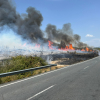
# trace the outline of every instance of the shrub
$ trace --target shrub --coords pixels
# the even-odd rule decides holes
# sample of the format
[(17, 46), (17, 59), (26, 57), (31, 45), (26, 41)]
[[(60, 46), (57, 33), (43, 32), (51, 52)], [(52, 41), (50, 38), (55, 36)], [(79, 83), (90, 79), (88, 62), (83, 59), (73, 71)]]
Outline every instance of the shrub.
[(10, 82), (11, 80), (10, 76), (8, 76), (4, 78), (4, 82)]
[[(4, 73), (8, 72), (21, 70), (26, 69), (37, 67), (46, 65), (48, 64), (44, 61), (46, 60), (43, 60), (43, 59), (39, 57), (35, 57), (29, 56), (30, 57), (20, 56), (16, 56), (18, 57), (13, 57), (11, 58), (13, 59), (9, 60), (6, 61), (4, 66), (2, 67), (0, 67), (0, 73)], [(13, 76), (15, 77), (9, 76), (2, 78), (3, 80), (0, 79), (0, 84), (3, 83), (18, 79), (25, 78), (23, 77), (28, 77), (33, 75), (33, 72), (31, 75), (31, 72), (25, 72), (27, 73), (23, 73)], [(43, 73), (41, 71), (38, 73)]]

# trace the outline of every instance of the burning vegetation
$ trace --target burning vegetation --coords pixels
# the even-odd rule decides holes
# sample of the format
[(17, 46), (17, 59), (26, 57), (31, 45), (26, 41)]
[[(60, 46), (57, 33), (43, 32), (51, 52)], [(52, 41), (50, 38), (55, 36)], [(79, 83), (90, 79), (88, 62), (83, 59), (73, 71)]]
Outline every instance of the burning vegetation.
[[(42, 51), (39, 49), (41, 49), (48, 52), (49, 51), (55, 51), (56, 53), (60, 51), (63, 51), (67, 53), (67, 51), (71, 52), (75, 52), (79, 53), (79, 52), (83, 53), (94, 52), (94, 50), (92, 49), (86, 44), (80, 41), (81, 39), (81, 38), (78, 34), (74, 34), (72, 29), (71, 28), (71, 24), (69, 23), (64, 24), (62, 27), (62, 29), (57, 29), (56, 25), (48, 24), (45, 30), (45, 36), (44, 34), (40, 27), (42, 25), (43, 17), (41, 13), (33, 7), (28, 7), (26, 11), (28, 13), (24, 14), (19, 14), (16, 10), (16, 8), (11, 1), (7, 0), (0, 0), (0, 29), (3, 30), (5, 29), (5, 25), (6, 26), (11, 29), (15, 33), (19, 36), (21, 36), (22, 41), (26, 41), (28, 42), (23, 45), (19, 45), (22, 47), (26, 47), (29, 51), (30, 50), (35, 53), (34, 49), (35, 50)], [(27, 44), (29, 45), (27, 48)], [(45, 37), (46, 34), (46, 39)], [(30, 45), (31, 43), (31, 47)], [(36, 45), (33, 45), (34, 44)], [(10, 48), (10, 45), (9, 46)]]
[[(73, 32), (71, 28), (71, 24), (69, 23), (64, 24), (62, 28), (63, 29), (57, 29), (55, 25), (48, 24), (45, 30), (47, 37), (48, 38), (44, 38), (44, 33), (41, 31), (40, 26), (43, 24), (41, 24), (43, 20), (43, 16), (42, 15), (39, 11), (32, 7), (27, 8), (26, 12), (28, 13), (26, 14), (21, 14), (21, 15), (16, 11), (16, 7), (14, 7), (12, 3), (10, 2), (12, 1), (6, 0), (0, 0), (0, 26), (1, 30), (4, 26), (8, 26), (11, 29), (16, 33), (18, 34), (16, 35), (20, 35), (23, 40), (27, 40), (30, 44), (34, 43), (38, 43), (38, 45), (39, 43), (38, 48), (40, 44), (47, 43), (48, 41), (52, 41), (52, 42), (56, 41), (59, 45), (60, 42), (60, 47), (63, 48), (65, 48), (65, 46), (70, 44), (69, 49), (73, 49), (71, 45), (72, 44), (77, 47), (87, 47), (87, 44), (80, 42), (81, 37), (77, 34), (73, 34)], [(65, 44), (64, 46), (63, 43)]]
[[(80, 41), (81, 39), (81, 38), (78, 34), (74, 34), (72, 29), (71, 28), (71, 24), (69, 23), (64, 24), (62, 28), (63, 29), (57, 29), (56, 25), (48, 24), (45, 30), (45, 36), (44, 34), (40, 27), (43, 20), (43, 16), (42, 15), (39, 11), (32, 7), (28, 7), (26, 11), (28, 13), (26, 14), (20, 14), (16, 11), (16, 7), (14, 7), (10, 0), (0, 0), (0, 31), (3, 30), (5, 30), (5, 26), (10, 29), (13, 30), (14, 33), (21, 37), (22, 41), (28, 41), (22, 45), (19, 45), (20, 47), (25, 48), (24, 51), (20, 51), (24, 49), (21, 49), (18, 53), (18, 47), (15, 51), (15, 46), (13, 51), (8, 50), (8, 46), (9, 48), (12, 44), (7, 46), (5, 51), (3, 48), (0, 52), (0, 57), (3, 51), (9, 55), (7, 56), (10, 56), (10, 54), (16, 53), (16, 57), (9, 61), (9, 58), (7, 61), (3, 61), (7, 63), (5, 64), (1, 62), (4, 60), (1, 60), (0, 65), (1, 63), (0, 70), (1, 71), (0, 73), (18, 70), (22, 70), (22, 69), (34, 67), (48, 64), (42, 59), (44, 59), (49, 63), (57, 64), (61, 66), (61, 65), (65, 66), (68, 65), (82, 61), (98, 56), (98, 52), (95, 51), (86, 44)], [(27, 74), (21, 74), (17, 76), (17, 74), (14, 80), (19, 79), (25, 77), (31, 76), (30, 73), (25, 73)], [(12, 80), (14, 78), (12, 77), (6, 77), (6, 78), (1, 80), (1, 83), (7, 82)], [(29, 53), (28, 52), (28, 56), (31, 55), (30, 57), (25, 56), (18, 56), (21, 55), (27, 55), (25, 51), (25, 53), (22, 53), (27, 49)], [(0, 44), (0, 48), (1, 50), (1, 46)], [(1, 31), (0, 34), (2, 34)], [(40, 55), (37, 54), (41, 53), (40, 54)], [(12, 56), (14, 56), (15, 55), (11, 55)], [(1, 56), (0, 59), (2, 59)], [(45, 37), (46, 34), (46, 39)], [(29, 52), (32, 51), (31, 53)], [(39, 56), (41, 57), (36, 57)]]

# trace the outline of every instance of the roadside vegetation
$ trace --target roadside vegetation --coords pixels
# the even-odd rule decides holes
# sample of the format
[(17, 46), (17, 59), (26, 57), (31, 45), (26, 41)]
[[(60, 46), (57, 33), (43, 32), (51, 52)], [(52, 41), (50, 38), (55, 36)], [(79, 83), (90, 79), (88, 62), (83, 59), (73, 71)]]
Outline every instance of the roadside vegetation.
[[(46, 61), (41, 58), (42, 57), (39, 57), (35, 56), (37, 57), (27, 56), (29, 57), (25, 56), (19, 56), (15, 57), (12, 57), (11, 59), (3, 61), (3, 63), (1, 60), (0, 65), (0, 74), (3, 73), (5, 73), (15, 71), (26, 69), (37, 67), (43, 66), (47, 65)], [(97, 53), (87, 54), (77, 54), (71, 53), (68, 59), (68, 54), (64, 54), (65, 59), (64, 57), (63, 59), (63, 56), (57, 56), (56, 54), (56, 58), (50, 63), (53, 64), (57, 64), (57, 66), (53, 66), (51, 69), (52, 70), (53, 70), (63, 67), (76, 63), (90, 59), (99, 55)], [(0, 78), (0, 84), (12, 81), (19, 79), (25, 78), (31, 76), (35, 75), (49, 71), (51, 70), (49, 69), (51, 68), (45, 68), (41, 69), (33, 71), (23, 73), (10, 76)], [(55, 58), (55, 55), (54, 56)]]
[(98, 47), (95, 48), (95, 49), (100, 51), (100, 48)]
[[(37, 67), (43, 66), (47, 65), (46, 61), (39, 57), (35, 57), (29, 56), (30, 57), (22, 56), (18, 56), (16, 57), (12, 57), (12, 59), (11, 60), (7, 60), (3, 62), (5, 64), (1, 64), (3, 63), (1, 61), (0, 70), (0, 74), (3, 73), (15, 71), (26, 69)], [(42, 73), (41, 70), (38, 70), (36, 71), (23, 73), (10, 76), (0, 78), (0, 84), (12, 81), (23, 78), (38, 74)]]

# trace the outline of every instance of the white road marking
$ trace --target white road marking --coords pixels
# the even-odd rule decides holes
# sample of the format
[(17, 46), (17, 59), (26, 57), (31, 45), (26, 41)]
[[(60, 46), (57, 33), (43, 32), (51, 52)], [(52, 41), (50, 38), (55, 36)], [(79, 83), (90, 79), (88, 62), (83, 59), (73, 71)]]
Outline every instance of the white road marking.
[[(92, 59), (81, 62), (75, 64), (69, 65), (69, 66), (58, 69), (51, 71), (38, 75), (31, 77), (18, 81), (8, 84), (0, 86), (0, 88), (1, 88), (14, 84), (22, 82), (36, 77), (44, 75), (50, 73), (63, 69), (74, 66), (75, 65), (81, 64), (82, 63), (87, 62), (96, 58), (98, 58), (96, 57), (94, 58), (92, 58)], [(100, 56), (99, 55), (99, 57), (100, 57)]]
[(83, 69), (86, 69), (90, 66), (88, 66)]
[(29, 100), (33, 98), (46, 91), (55, 86), (56, 85), (53, 85), (44, 90), (38, 93), (31, 97), (25, 100)]

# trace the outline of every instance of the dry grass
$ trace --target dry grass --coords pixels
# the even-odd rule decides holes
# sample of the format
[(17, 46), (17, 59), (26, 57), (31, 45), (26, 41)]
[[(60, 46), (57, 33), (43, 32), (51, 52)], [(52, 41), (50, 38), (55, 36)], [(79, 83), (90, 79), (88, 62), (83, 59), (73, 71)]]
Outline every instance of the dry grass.
[[(27, 72), (22, 74), (14, 75), (1, 78), (0, 79), (0, 83), (4, 83), (12, 81), (19, 79), (20, 79), (32, 76), (43, 73), (50, 71), (50, 68), (43, 68), (45, 69), (40, 69), (32, 72), (31, 74), (31, 72)], [(60, 68), (71, 65), (72, 64), (83, 61), (85, 61), (80, 59), (79, 60), (75, 58), (71, 59), (67, 58), (61, 58), (54, 61), (51, 61), (51, 64), (57, 64), (57, 66), (55, 66), (51, 67), (51, 70), (59, 69)], [(36, 64), (33, 66), (36, 66), (37, 62)]]
[[(21, 74), (9, 76), (0, 78), (0, 84), (6, 83), (12, 81), (14, 81), (20, 79), (25, 78), (39, 74), (47, 72), (51, 71), (50, 70), (50, 68), (45, 68), (43, 69), (42, 69), (30, 72), (23, 73), (23, 75)], [(58, 65), (56, 66), (51, 67), (51, 70), (53, 70), (64, 67), (66, 66)]]
[(66, 63), (69, 59), (70, 58), (63, 58), (53, 61), (51, 61), (51, 64), (57, 64), (56, 68), (59, 68), (64, 67), (69, 65)]

